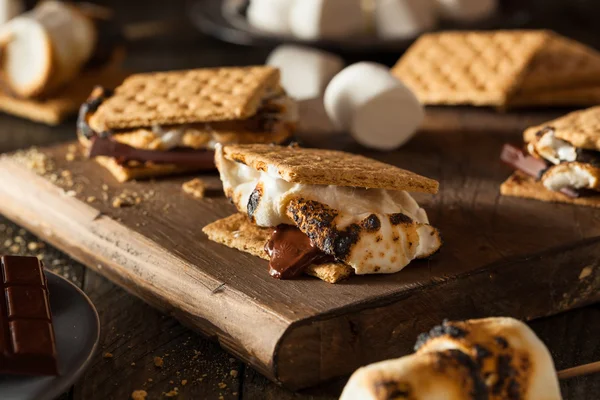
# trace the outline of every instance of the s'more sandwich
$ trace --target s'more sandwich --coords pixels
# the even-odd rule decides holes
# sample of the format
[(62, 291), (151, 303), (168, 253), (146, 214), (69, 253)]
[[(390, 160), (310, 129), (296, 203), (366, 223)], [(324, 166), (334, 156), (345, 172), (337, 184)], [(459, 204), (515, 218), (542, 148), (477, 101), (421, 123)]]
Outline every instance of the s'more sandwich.
[(214, 150), (217, 144), (273, 143), (280, 144), (290, 141), (296, 126), (297, 116), (296, 105), (286, 94), (280, 85), (279, 69), (265, 66), (189, 70), (132, 75), (113, 91), (97, 87), (81, 107), (77, 126), (79, 140), (88, 151), (89, 156), (108, 168), (119, 181), (167, 175), (191, 171), (214, 170)]
[(530, 198), (550, 202), (561, 202), (596, 207), (600, 207), (600, 106), (574, 112), (562, 117), (528, 129), (524, 133), (524, 140), (526, 144), (526, 150), (510, 145), (505, 145), (501, 157), (503, 161), (517, 170), (500, 188), (503, 195)]
[(284, 280), (306, 273), (334, 283), (351, 275), (394, 273), (399, 271), (415, 259), (430, 257), (441, 245), (440, 234), (429, 223), (427, 215), (408, 192), (438, 193), (438, 182), (397, 167), (361, 156), (338, 151), (255, 144), (243, 145), (217, 146), (215, 160), (223, 185), (225, 194), (237, 208), (238, 213), (206, 226), (203, 231), (212, 240), (269, 260), (270, 276)]

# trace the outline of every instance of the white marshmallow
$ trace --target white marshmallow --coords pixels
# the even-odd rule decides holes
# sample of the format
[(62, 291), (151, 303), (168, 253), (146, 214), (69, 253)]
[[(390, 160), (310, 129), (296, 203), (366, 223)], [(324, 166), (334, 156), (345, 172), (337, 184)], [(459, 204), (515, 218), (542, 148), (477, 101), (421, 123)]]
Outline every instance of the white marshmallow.
[(92, 55), (96, 41), (96, 32), (93, 22), (75, 7), (58, 1), (45, 1), (32, 10), (13, 19), (0, 29), (0, 42), (5, 41), (2, 68), (7, 82), (15, 93), (23, 97), (33, 97), (48, 93), (73, 79)]
[(328, 39), (339, 39), (360, 34), (365, 32), (367, 24), (365, 15), (361, 6), (361, 0), (297, 0), (292, 7), (290, 17), (290, 23), (292, 32), (296, 37), (307, 40)]
[(471, 22), (487, 18), (494, 14), (498, 7), (498, 0), (436, 0), (438, 4), (438, 8), (442, 18), (455, 21), (464, 22)]
[(292, 6), (296, 0), (252, 0), (247, 11), (247, 18), (250, 25), (266, 32), (276, 34), (287, 34), (291, 33), (289, 19), (290, 11)]
[(325, 92), (325, 108), (330, 118), (338, 128), (349, 131), (358, 142), (367, 147), (382, 150), (391, 150), (404, 144), (415, 134), (424, 117), (424, 109), (410, 89), (409, 89), (392, 75), (387, 67), (375, 63), (361, 62), (350, 66), (346, 68), (332, 79)]
[(22, 0), (0, 0), (0, 25), (5, 23), (23, 12), (25, 8)]
[(281, 82), (287, 93), (292, 97), (298, 100), (302, 100), (316, 98), (322, 95), (328, 83), (338, 72), (342, 70), (344, 63), (342, 59), (334, 54), (312, 48), (290, 45), (284, 45), (276, 48), (269, 56), (266, 63), (279, 68), (281, 72)]
[(425, 31), (432, 30), (437, 24), (437, 13), (435, 0), (376, 0), (376, 5), (374, 15), (378, 36), (388, 39), (396, 39), (413, 38)]

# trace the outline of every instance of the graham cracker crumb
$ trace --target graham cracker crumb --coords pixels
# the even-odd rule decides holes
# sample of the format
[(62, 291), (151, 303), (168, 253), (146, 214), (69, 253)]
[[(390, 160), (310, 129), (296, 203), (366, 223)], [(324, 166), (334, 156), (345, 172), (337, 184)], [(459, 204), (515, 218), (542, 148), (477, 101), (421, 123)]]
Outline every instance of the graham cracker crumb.
[(12, 157), (12, 159), (24, 165), (39, 175), (44, 175), (54, 170), (55, 166), (54, 161), (45, 154), (39, 151), (39, 148), (33, 147), (25, 150), (17, 151)]
[(181, 385), (184, 386), (186, 385), (188, 381), (184, 379), (184, 380), (181, 381)]
[(182, 184), (182, 188), (184, 192), (191, 195), (195, 198), (200, 198), (198, 199), (204, 198), (205, 190), (205, 185), (204, 181), (198, 178), (195, 178)]
[(114, 357), (112, 353), (108, 352), (105, 352), (103, 356), (104, 358), (109, 359), (107, 358), (112, 358)]
[(163, 359), (164, 358), (156, 356), (158, 357), (154, 357), (154, 365), (159, 368), (162, 368), (163, 364)]
[(87, 196), (86, 202), (89, 203), (94, 203), (92, 202), (96, 201), (96, 197), (94, 196), (89, 196), (88, 198)]
[(145, 400), (148, 394), (145, 390), (137, 390), (132, 393), (131, 398), (134, 400)]
[(115, 208), (131, 207), (132, 206), (138, 205), (142, 202), (142, 198), (138, 194), (134, 192), (128, 192), (126, 191), (113, 198), (112, 203), (112, 207)]
[(221, 389), (223, 389), (227, 387), (227, 384), (223, 383), (225, 382), (220, 382), (219, 384), (218, 382), (218, 387)]
[(232, 370), (231, 369), (230, 374), (233, 378), (237, 378), (238, 374), (238, 371), (236, 370)]
[(175, 388), (168, 392), (164, 394), (166, 398), (167, 397), (175, 397), (179, 395), (178, 389), (176, 386)]

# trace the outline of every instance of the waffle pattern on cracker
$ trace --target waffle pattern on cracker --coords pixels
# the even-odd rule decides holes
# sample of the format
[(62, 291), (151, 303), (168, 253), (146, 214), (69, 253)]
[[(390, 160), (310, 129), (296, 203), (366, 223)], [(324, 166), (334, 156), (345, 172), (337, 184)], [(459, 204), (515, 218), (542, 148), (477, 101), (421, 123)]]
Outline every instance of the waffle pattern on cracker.
[(576, 111), (559, 118), (534, 127), (528, 128), (524, 133), (524, 140), (528, 142), (532, 141), (537, 132), (546, 127), (550, 127), (554, 128), (555, 136), (569, 142), (576, 147), (587, 149), (600, 151), (600, 106), (596, 106), (585, 110)]
[(255, 114), (265, 94), (268, 90), (277, 86), (279, 82), (279, 71), (275, 68), (264, 66), (241, 67), (206, 69), (139, 74), (129, 77), (115, 90), (115, 94), (103, 103), (90, 119), (90, 125), (94, 130), (121, 129), (151, 126), (155, 124), (168, 125), (227, 120), (245, 119)]
[(438, 193), (438, 182), (406, 170), (359, 155), (330, 150), (298, 148), (255, 144), (253, 145), (233, 145), (224, 147), (224, 154), (227, 159), (240, 162), (260, 171), (266, 171), (275, 168), (282, 179), (294, 183), (322, 185), (331, 185), (370, 188), (380, 188), (390, 190), (403, 190), (415, 192)]
[(463, 104), (503, 106), (521, 81), (527, 67), (538, 51), (549, 38), (550, 33), (545, 31), (496, 31), (492, 32), (447, 32), (423, 35), (403, 56), (392, 70), (393, 74), (399, 78), (415, 92), (420, 101), (426, 104), (443, 104), (454, 105)]
[(551, 89), (557, 90), (590, 84), (600, 85), (600, 52), (575, 41), (550, 32), (550, 39), (539, 51), (532, 61), (519, 87), (519, 91), (525, 93)]

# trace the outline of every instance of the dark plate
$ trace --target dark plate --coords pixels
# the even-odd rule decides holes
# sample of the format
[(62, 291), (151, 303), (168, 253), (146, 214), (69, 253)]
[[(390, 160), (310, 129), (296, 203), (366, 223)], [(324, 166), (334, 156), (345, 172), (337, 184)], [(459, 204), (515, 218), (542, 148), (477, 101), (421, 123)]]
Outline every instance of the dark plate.
[(53, 273), (46, 271), (57, 346), (60, 376), (56, 377), (35, 377), (0, 375), (0, 400), (51, 400), (66, 392), (75, 382), (88, 365), (97, 347), (99, 341), (100, 325), (97, 311), (87, 296), (78, 288), (69, 281)]
[[(301, 40), (291, 36), (274, 35), (255, 28), (248, 24), (245, 16), (248, 0), (197, 0), (190, 2), (190, 18), (197, 28), (206, 34), (216, 37), (224, 41), (237, 44), (253, 46), (273, 46), (284, 43), (291, 43), (311, 46), (344, 53), (362, 53), (367, 54), (393, 52), (397, 53), (408, 48), (415, 39), (391, 40), (383, 40), (375, 37), (355, 38), (347, 41)], [(525, 13), (517, 11), (502, 11), (492, 18), (472, 24), (459, 26), (448, 23), (442, 24), (439, 29), (483, 29), (516, 28), (521, 27), (528, 19)]]

